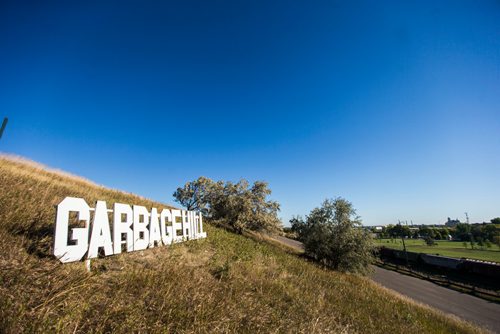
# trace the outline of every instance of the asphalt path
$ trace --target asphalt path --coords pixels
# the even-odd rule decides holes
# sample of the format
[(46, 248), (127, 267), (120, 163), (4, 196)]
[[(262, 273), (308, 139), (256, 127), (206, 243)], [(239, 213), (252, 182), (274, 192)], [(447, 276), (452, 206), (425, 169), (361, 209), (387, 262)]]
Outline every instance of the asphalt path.
[(293, 248), (300, 249), (298, 250), (303, 250), (304, 248), (302, 243), (298, 241), (284, 237), (280, 236), (275, 236), (271, 237), (282, 243)]
[(492, 331), (498, 333), (500, 332), (500, 305), (466, 294), (440, 286), (428, 281), (405, 275), (399, 273), (374, 266), (374, 272), (371, 276), (372, 280), (387, 288), (391, 289), (422, 303), (429, 305), (444, 312), (453, 314), (461, 318), (472, 322), (487, 328)]
[[(484, 327), (495, 333), (500, 333), (500, 304), (494, 303), (466, 294), (440, 286), (428, 281), (405, 275), (399, 273), (374, 266), (374, 272), (371, 276), (372, 280), (387, 288), (413, 299), (421, 303), (426, 304), (444, 312), (449, 313)], [(303, 249), (303, 245), (297, 241), (282, 237), (275, 237), (275, 239), (291, 247), (299, 249)]]

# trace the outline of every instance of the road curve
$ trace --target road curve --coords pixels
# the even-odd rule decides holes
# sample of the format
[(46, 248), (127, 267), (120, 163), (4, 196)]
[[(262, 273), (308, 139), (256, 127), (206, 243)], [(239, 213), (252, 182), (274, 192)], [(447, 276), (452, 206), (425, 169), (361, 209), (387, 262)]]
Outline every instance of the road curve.
[[(372, 280), (387, 288), (427, 305), (431, 306), (444, 312), (449, 313), (484, 327), (495, 333), (500, 333), (500, 304), (493, 303), (479, 298), (440, 286), (428, 281), (405, 275), (399, 273), (373, 266), (374, 272), (371, 276)], [(274, 237), (276, 240), (296, 249), (303, 249), (303, 245), (297, 241), (282, 237)]]

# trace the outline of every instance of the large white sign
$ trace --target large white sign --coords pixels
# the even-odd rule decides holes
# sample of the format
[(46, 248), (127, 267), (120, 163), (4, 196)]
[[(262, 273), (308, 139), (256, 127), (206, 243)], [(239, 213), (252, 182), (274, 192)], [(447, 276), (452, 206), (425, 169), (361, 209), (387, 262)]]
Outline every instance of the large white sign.
[[(122, 253), (122, 248), (128, 252), (142, 250), (162, 245), (166, 245), (187, 240), (205, 238), (207, 233), (203, 231), (202, 217), (201, 213), (191, 211), (172, 209), (163, 209), (159, 214), (157, 208), (152, 208), (150, 212), (146, 207), (142, 206), (115, 203), (112, 210), (108, 210), (105, 201), (97, 201), (95, 209), (89, 207), (83, 198), (66, 197), (57, 207), (54, 254), (62, 262), (80, 261), (86, 254), (88, 259), (97, 257), (100, 250), (107, 256)], [(73, 228), (69, 232), (70, 213), (73, 213), (82, 226)], [(112, 229), (109, 221), (112, 220)]]

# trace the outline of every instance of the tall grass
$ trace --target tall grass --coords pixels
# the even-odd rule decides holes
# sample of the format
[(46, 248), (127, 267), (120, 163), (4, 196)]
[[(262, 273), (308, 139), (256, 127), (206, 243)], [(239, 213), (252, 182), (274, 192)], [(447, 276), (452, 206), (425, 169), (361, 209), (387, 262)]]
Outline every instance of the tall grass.
[(339, 273), (321, 268), (269, 243), (234, 234), (206, 224), (207, 239), (93, 260), (91, 274), (86, 271), (83, 263), (61, 264), (51, 256), (55, 206), (66, 196), (83, 197), (89, 204), (98, 199), (113, 203), (117, 201), (161, 208), (165, 205), (119, 191), (109, 190), (82, 179), (46, 170), (41, 166), (0, 156), (0, 329), (7, 333), (30, 332), (123, 333), (136, 332), (223, 333), (227, 332), (250, 333), (349, 333), (353, 332), (376, 333), (466, 333), (481, 332), (479, 328), (398, 296), (361, 277)]

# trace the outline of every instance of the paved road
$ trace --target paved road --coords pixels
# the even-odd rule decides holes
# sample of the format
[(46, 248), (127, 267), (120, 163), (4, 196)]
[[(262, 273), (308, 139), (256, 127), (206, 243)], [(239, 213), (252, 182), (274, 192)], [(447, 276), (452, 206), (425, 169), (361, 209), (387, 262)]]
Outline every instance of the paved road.
[(431, 282), (408, 276), (392, 271), (384, 269), (378, 267), (374, 267), (375, 271), (371, 278), (376, 282), (387, 288), (394, 290), (413, 299), (422, 303), (427, 304), (444, 312), (453, 314), (466, 320), (476, 323), (485, 327), (494, 332), (500, 333), (500, 305), (466, 294), (442, 287)]
[(304, 248), (302, 243), (298, 241), (284, 237), (280, 236), (275, 236), (271, 237), (282, 243), (293, 248), (300, 249), (298, 250), (303, 250)]
[[(450, 313), (466, 320), (470, 321), (487, 328), (493, 332), (500, 333), (500, 304), (492, 303), (479, 298), (442, 287), (431, 282), (408, 276), (392, 271), (384, 269), (378, 267), (374, 267), (374, 272), (371, 278), (376, 282), (387, 288), (398, 292), (422, 303), (429, 305), (446, 313)], [(303, 249), (302, 244), (297, 241), (282, 237), (274, 237), (279, 241), (294, 248)]]

